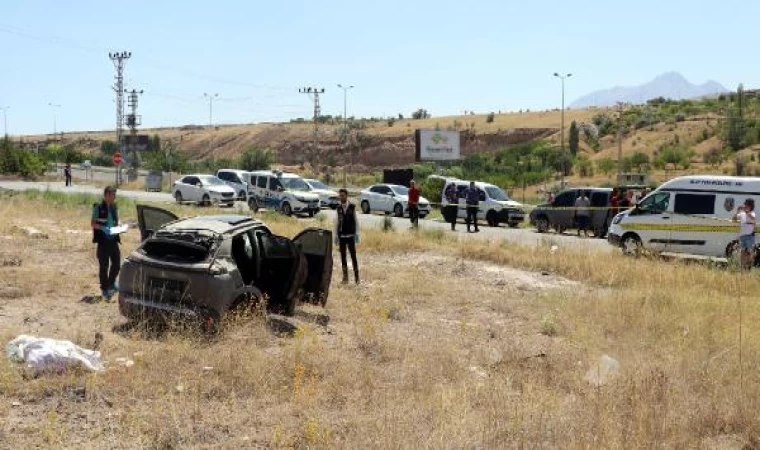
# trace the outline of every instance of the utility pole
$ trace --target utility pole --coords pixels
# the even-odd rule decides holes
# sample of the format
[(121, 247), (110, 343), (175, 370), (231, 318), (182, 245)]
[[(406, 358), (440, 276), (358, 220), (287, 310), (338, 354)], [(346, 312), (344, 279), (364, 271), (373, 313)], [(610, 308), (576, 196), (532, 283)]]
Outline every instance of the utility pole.
[(618, 131), (617, 135), (618, 145), (618, 170), (617, 183), (618, 187), (621, 183), (622, 177), (622, 162), (623, 164), (622, 155), (622, 119), (624, 104), (623, 102), (617, 102), (618, 122)]
[[(109, 52), (109, 57), (113, 63), (116, 70), (115, 81), (113, 89), (116, 94), (116, 139), (117, 151), (121, 152), (122, 148), (123, 127), (124, 121), (123, 115), (124, 111), (123, 97), (124, 91), (123, 78), (124, 64), (131, 56), (131, 52), (124, 51), (120, 52)], [(121, 179), (121, 167), (116, 167), (116, 185), (119, 186)]]
[(313, 148), (313, 155), (316, 156), (318, 147), (318, 121), (321, 114), (321, 110), (319, 100), (319, 95), (325, 92), (325, 88), (309, 87), (305, 87), (300, 89), (299, 88), (299, 93), (308, 94), (312, 99), (314, 103), (314, 115), (313, 119), (314, 123)]
[(212, 112), (213, 114), (213, 101), (216, 97), (218, 100), (219, 94), (217, 93), (212, 94), (204, 93), (204, 98), (207, 98), (209, 103), (209, 128), (213, 128)]
[(130, 91), (125, 90), (125, 93), (128, 94), (128, 107), (130, 108), (130, 112), (126, 117), (126, 121), (127, 125), (130, 130), (130, 137), (129, 144), (132, 156), (132, 165), (131, 169), (134, 171), (133, 176), (135, 180), (137, 179), (139, 164), (137, 145), (137, 128), (141, 123), (141, 117), (137, 115), (138, 99), (143, 92), (142, 90), (138, 91), (134, 89)]
[(565, 182), (564, 178), (566, 169), (566, 161), (564, 133), (565, 128), (564, 123), (565, 101), (565, 79), (571, 77), (573, 73), (568, 73), (564, 75), (560, 75), (560, 74), (556, 72), (552, 75), (555, 77), (560, 78), (561, 82), (561, 152), (562, 156), (561, 185), (561, 189), (564, 189)]
[[(347, 91), (354, 88), (354, 85), (344, 86), (338, 83), (337, 87), (343, 90), (344, 96), (344, 106), (343, 123), (344, 127), (343, 136), (343, 146), (344, 156), (348, 151), (348, 138), (347, 115)], [(344, 163), (344, 188), (347, 184), (347, 175), (346, 171), (345, 162)], [(351, 155), (351, 163), (353, 163), (353, 155)]]
[(4, 107), (0, 107), (0, 108), (3, 112), (4, 132), (4, 136), (6, 137), (8, 136), (7, 121), (7, 110), (10, 109), (10, 106), (2, 106)]
[(59, 104), (54, 104), (49, 102), (48, 105), (52, 108), (53, 112), (53, 140), (57, 142), (57, 115), (56, 108), (60, 108), (62, 106)]

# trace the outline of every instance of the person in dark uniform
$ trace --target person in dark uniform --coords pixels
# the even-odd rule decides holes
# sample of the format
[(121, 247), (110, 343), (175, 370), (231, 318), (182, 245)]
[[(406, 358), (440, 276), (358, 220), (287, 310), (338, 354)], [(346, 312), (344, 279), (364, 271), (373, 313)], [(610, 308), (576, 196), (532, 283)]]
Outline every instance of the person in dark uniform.
[(359, 284), (360, 280), (359, 271), (356, 254), (356, 246), (360, 241), (359, 227), (355, 204), (348, 202), (348, 193), (346, 189), (339, 189), (340, 204), (336, 210), (336, 215), (334, 239), (336, 244), (339, 245), (343, 272), (343, 283), (345, 284), (349, 282), (347, 259), (347, 250), (350, 254), (356, 283)]
[(443, 213), (447, 220), (451, 225), (451, 230), (455, 231), (457, 220), (459, 205), (459, 201), (457, 189), (457, 185), (452, 182), (447, 185), (444, 192), (444, 196), (447, 202), (446, 206)]
[(72, 177), (71, 166), (68, 162), (64, 167), (65, 184), (67, 187), (72, 185)]
[(110, 186), (105, 188), (103, 202), (93, 205), (91, 223), (93, 231), (93, 243), (97, 244), (96, 254), (99, 264), (99, 278), (101, 293), (104, 299), (109, 301), (118, 290), (116, 283), (120, 268), (120, 235), (111, 235), (111, 228), (119, 225), (118, 211), (115, 203), (116, 193), (116, 188)]
[(465, 192), (465, 197), (467, 208), (466, 223), (468, 232), (470, 232), (471, 223), (474, 224), (474, 231), (475, 233), (479, 232), (478, 223), (478, 218), (480, 195), (481, 191), (472, 181)]

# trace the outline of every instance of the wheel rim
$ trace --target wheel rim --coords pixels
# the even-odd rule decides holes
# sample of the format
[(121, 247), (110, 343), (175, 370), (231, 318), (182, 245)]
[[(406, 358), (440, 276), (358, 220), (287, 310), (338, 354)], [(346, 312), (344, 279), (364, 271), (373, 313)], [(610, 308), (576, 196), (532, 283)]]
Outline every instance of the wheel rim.
[(175, 198), (177, 202), (181, 202), (182, 200), (182, 196), (180, 192), (176, 192), (175, 194)]
[(258, 210), (258, 206), (257, 202), (254, 198), (250, 198), (248, 202), (249, 208), (254, 211), (256, 211)]
[(208, 205), (210, 202), (210, 197), (208, 195), (204, 195), (202, 200), (203, 204), (204, 204)]
[(628, 255), (638, 255), (640, 248), (640, 243), (637, 238), (629, 237), (624, 240), (623, 245), (623, 252)]
[(290, 215), (292, 211), (291, 212), (291, 208), (289, 204), (285, 203), (282, 209), (284, 214), (286, 215)]
[(402, 206), (397, 204), (394, 209), (395, 214), (400, 217), (403, 216), (403, 211)]
[(362, 211), (366, 214), (367, 214), (371, 211), (370, 210), (368, 202), (364, 201), (361, 206), (362, 206)]
[(548, 221), (545, 219), (538, 219), (536, 222), (537, 230), (542, 233), (547, 231), (548, 229)]

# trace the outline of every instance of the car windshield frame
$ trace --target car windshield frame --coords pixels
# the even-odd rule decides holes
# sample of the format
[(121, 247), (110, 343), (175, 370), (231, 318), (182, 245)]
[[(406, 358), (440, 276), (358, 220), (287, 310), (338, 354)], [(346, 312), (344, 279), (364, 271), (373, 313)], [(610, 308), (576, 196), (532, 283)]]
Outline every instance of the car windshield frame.
[(408, 196), (409, 189), (407, 187), (403, 186), (389, 186), (393, 193), (400, 196)]
[(328, 190), (330, 189), (329, 186), (318, 180), (304, 180), (307, 184), (313, 188), (313, 189)]
[(202, 176), (197, 176), (198, 179), (205, 185), (210, 185), (215, 186), (226, 185), (226, 183), (222, 180), (216, 176), (212, 175), (204, 175)]
[[(497, 186), (486, 186), (483, 190), (488, 194), (489, 198), (498, 201), (511, 201), (511, 200), (505, 191)], [(498, 195), (494, 195), (495, 192)]]

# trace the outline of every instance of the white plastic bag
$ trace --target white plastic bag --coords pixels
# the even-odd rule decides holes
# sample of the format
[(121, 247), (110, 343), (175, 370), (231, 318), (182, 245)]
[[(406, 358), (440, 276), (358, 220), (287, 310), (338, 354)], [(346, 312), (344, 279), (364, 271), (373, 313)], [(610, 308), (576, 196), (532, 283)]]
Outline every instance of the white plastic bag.
[(57, 372), (62, 372), (69, 368), (82, 367), (87, 370), (96, 372), (104, 370), (100, 357), (100, 352), (81, 348), (69, 341), (41, 338), (25, 335), (20, 335), (8, 343), (5, 348), (6, 355), (9, 360), (16, 362), (26, 362), (28, 367), (36, 372), (50, 371)]

